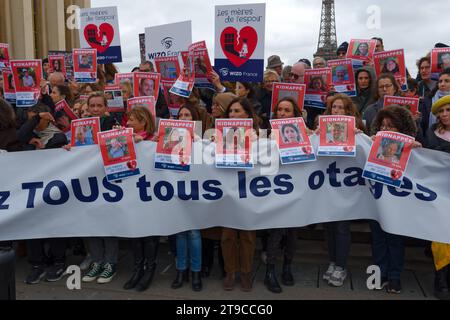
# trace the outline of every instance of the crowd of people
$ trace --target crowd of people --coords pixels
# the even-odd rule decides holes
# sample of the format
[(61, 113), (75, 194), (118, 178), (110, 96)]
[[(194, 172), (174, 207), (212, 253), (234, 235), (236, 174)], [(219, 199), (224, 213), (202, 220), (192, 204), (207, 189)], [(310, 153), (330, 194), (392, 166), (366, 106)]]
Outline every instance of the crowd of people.
[[(446, 69), (434, 80), (431, 71), (431, 60), (429, 54), (417, 60), (419, 73), (415, 79), (409, 76), (407, 92), (402, 92), (394, 77), (397, 67), (395, 60), (386, 61), (385, 72), (377, 78), (370, 62), (355, 72), (357, 91), (355, 98), (336, 92), (330, 87), (325, 109), (306, 107), (301, 113), (294, 99), (285, 98), (278, 102), (272, 114), (272, 90), (275, 82), (304, 84), (305, 69), (326, 67), (326, 59), (315, 57), (312, 64), (309, 59), (303, 58), (291, 66), (285, 66), (279, 56), (270, 56), (262, 84), (222, 82), (219, 75), (213, 71), (208, 76), (216, 90), (194, 88), (190, 98), (178, 98), (180, 105), (177, 120), (202, 121), (202, 132), (214, 127), (214, 120), (223, 118), (238, 119), (247, 118), (254, 119), (254, 129), (270, 129), (270, 119), (283, 119), (303, 117), (311, 135), (317, 128), (319, 115), (344, 115), (356, 117), (357, 130), (371, 136), (380, 131), (393, 131), (416, 137), (417, 145), (443, 152), (450, 153), (450, 69)], [(113, 64), (98, 66), (98, 83), (80, 84), (66, 79), (56, 65), (50, 73), (48, 60), (44, 59), (43, 66), (45, 79), (41, 84), (41, 96), (38, 104), (29, 108), (19, 108), (0, 99), (0, 150), (10, 152), (59, 148), (67, 146), (69, 142), (66, 133), (70, 127), (70, 120), (64, 112), (56, 111), (55, 104), (65, 99), (78, 118), (97, 117), (101, 119), (101, 132), (120, 126), (134, 128), (135, 141), (154, 141), (157, 135), (154, 116), (145, 107), (137, 107), (128, 112), (109, 113), (104, 90), (105, 85), (114, 83), (114, 76), (118, 71)], [(214, 261), (216, 250), (225, 290), (233, 290), (239, 273), (241, 290), (252, 291), (252, 273), (257, 241), (257, 232), (227, 228), (215, 228), (206, 230), (191, 230), (170, 237), (171, 250), (176, 257), (177, 273), (171, 288), (178, 289), (192, 276), (192, 290), (197, 291), (203, 290), (202, 279), (209, 277)], [(112, 281), (117, 272), (119, 238), (93, 238), (81, 239), (46, 239), (25, 241), (31, 270), (25, 280), (27, 284), (36, 284), (43, 279), (50, 282), (58, 281), (64, 276), (66, 265), (66, 251), (70, 245), (86, 255), (81, 267), (86, 272), (81, 281), (103, 284)], [(271, 292), (282, 293), (282, 286), (294, 286), (295, 280), (292, 269), (298, 236), (297, 228), (265, 230), (262, 235), (264, 258), (267, 267), (264, 284)], [(391, 293), (401, 293), (401, 278), (404, 262), (404, 238), (384, 231), (376, 221), (370, 221), (373, 241), (373, 260), (381, 268), (382, 288)], [(348, 260), (351, 244), (350, 221), (326, 223), (326, 234), (330, 265), (322, 277), (331, 286), (343, 286), (348, 274)], [(124, 285), (124, 289), (147, 290), (152, 282), (157, 264), (160, 236), (150, 236), (129, 241), (134, 257), (134, 267), (130, 266), (130, 278)], [(449, 299), (450, 274), (448, 264), (435, 269), (435, 295), (441, 299)], [(383, 100), (387, 96), (420, 97), (419, 114), (413, 114), (401, 106), (383, 107)], [(155, 106), (157, 119), (171, 118), (162, 90)], [(283, 249), (281, 284), (278, 279), (276, 264), (280, 242)], [(153, 64), (146, 60), (132, 71), (154, 72)], [(336, 52), (337, 58), (344, 58), (349, 46), (345, 41)], [(299, 133), (286, 127), (286, 139), (296, 139)], [(383, 39), (377, 37), (377, 53), (384, 50)], [(132, 97), (132, 91), (123, 92), (125, 103)], [(358, 51), (363, 56), (368, 48), (359, 46)], [(0, 81), (0, 98), (3, 92), (3, 83)]]

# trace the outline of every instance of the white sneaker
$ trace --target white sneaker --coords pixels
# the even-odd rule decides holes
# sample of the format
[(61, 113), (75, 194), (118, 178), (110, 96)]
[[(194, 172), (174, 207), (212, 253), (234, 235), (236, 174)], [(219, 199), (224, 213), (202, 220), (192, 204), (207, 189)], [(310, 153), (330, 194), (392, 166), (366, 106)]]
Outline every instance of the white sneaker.
[(339, 267), (336, 267), (335, 271), (334, 271), (329, 280), (329, 284), (336, 287), (342, 287), (347, 276), (347, 272), (346, 270)]
[(82, 271), (85, 271), (89, 269), (93, 261), (91, 255), (88, 253), (83, 261), (79, 266)]
[(328, 281), (329, 281), (331, 276), (335, 270), (335, 263), (331, 262), (327, 270), (324, 274), (323, 276), (323, 280)]

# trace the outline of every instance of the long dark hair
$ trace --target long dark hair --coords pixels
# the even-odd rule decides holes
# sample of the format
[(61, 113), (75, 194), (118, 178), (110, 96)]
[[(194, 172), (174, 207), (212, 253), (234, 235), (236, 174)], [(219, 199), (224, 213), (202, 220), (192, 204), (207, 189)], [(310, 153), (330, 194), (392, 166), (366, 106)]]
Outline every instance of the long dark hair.
[(249, 99), (245, 98), (236, 98), (231, 101), (226, 110), (225, 114), (225, 118), (229, 118), (230, 111), (233, 104), (238, 103), (242, 106), (248, 117), (253, 119), (253, 126), (256, 131), (258, 131), (259, 127), (259, 121), (252, 103), (251, 103)]
[(65, 97), (66, 102), (70, 105), (72, 105), (73, 101), (73, 97), (72, 93), (70, 89), (67, 85), (57, 85), (56, 87), (58, 90), (60, 94), (60, 95), (64, 95)]
[(248, 95), (247, 93), (247, 98), (250, 99), (256, 98), (255, 97), (255, 90), (252, 83), (246, 82), (242, 82), (238, 81), (244, 86), (245, 89), (249, 91)]

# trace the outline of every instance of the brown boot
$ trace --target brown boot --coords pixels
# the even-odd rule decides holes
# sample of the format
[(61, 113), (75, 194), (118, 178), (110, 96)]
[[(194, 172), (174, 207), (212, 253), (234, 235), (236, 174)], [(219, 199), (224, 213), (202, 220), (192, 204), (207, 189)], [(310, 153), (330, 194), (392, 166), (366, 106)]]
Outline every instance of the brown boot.
[(228, 291), (232, 291), (234, 289), (235, 279), (235, 274), (233, 273), (227, 273), (226, 276), (223, 281), (223, 286), (224, 290)]
[(251, 273), (241, 273), (241, 290), (245, 292), (251, 292), (252, 290), (252, 282)]

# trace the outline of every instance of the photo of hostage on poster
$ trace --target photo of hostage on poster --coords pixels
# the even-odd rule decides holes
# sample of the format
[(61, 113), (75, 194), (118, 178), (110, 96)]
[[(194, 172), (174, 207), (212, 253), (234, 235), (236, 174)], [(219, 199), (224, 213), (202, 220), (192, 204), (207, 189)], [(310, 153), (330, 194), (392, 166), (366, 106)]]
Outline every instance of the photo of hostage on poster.
[(316, 157), (314, 151), (307, 133), (306, 125), (303, 118), (292, 118), (288, 119), (270, 120), (272, 131), (272, 138), (277, 142), (279, 150), (282, 165), (316, 161)]
[(67, 78), (67, 73), (65, 60), (65, 56), (63, 55), (50, 55), (48, 56), (49, 64), (49, 73), (59, 72), (64, 74), (64, 77)]
[(356, 83), (354, 75), (354, 71), (351, 59), (343, 59), (341, 60), (332, 60), (328, 61), (328, 67), (332, 69), (332, 81), (335, 91), (339, 93), (343, 93), (351, 97), (356, 97)]
[(179, 60), (179, 58), (175, 56), (170, 56), (172, 57), (161, 57), (155, 58), (155, 66), (157, 71), (161, 76), (161, 81), (176, 81), (176, 80), (180, 74), (180, 69), (181, 71)]
[(145, 72), (135, 72), (133, 79), (134, 97), (146, 97), (153, 96), (157, 102), (159, 96), (159, 92), (161, 76), (159, 73)]
[(406, 68), (404, 50), (400, 49), (401, 50), (396, 50), (380, 52), (374, 54), (374, 65), (377, 78), (384, 73), (388, 73), (392, 74), (401, 88), (402, 91), (408, 91)]
[(9, 48), (9, 44), (1, 43), (0, 44), (0, 72), (5, 69), (9, 69), (10, 68), (9, 61), (10, 63)]
[(3, 83), (3, 91), (4, 99), (11, 104), (16, 104), (16, 91), (14, 83), (14, 78), (12, 73), (11, 70), (7, 69), (3, 69), (2, 73)]
[(96, 83), (97, 79), (97, 51), (94, 49), (74, 49), (73, 51), (74, 73), (74, 77), (76, 82), (81, 83)]
[(318, 156), (331, 156), (354, 157), (356, 156), (356, 121), (354, 117), (350, 116), (319, 116), (319, 132), (320, 140), (318, 150)]
[(155, 169), (160, 170), (168, 170), (182, 172), (190, 172), (192, 146), (195, 128), (195, 121), (165, 120), (160, 120), (159, 125), (158, 136), (159, 138), (155, 158)]
[(142, 97), (132, 98), (128, 100), (127, 108), (127, 112), (130, 112), (133, 108), (138, 107), (143, 107), (149, 110), (155, 120), (155, 122), (157, 117), (156, 114), (156, 102), (154, 96), (149, 96), (151, 97)]
[(414, 115), (418, 115), (419, 113), (419, 107), (420, 99), (418, 98), (401, 97), (393, 96), (385, 96), (384, 98), (384, 102), (383, 107), (386, 108), (390, 106), (395, 105), (401, 106), (406, 108)]
[(42, 70), (42, 60), (11, 60), (11, 69), (13, 74), (16, 93), (16, 107), (30, 107), (37, 104), (40, 96), (40, 83), (43, 77)]
[(434, 74), (438, 74), (445, 70), (445, 69), (450, 68), (450, 50), (449, 46), (444, 48), (436, 48), (432, 50), (431, 55), (431, 72)]
[(170, 93), (186, 98), (189, 98), (191, 94), (194, 87), (195, 79), (194, 53), (197, 44), (195, 43), (189, 46), (189, 53), (184, 65), (181, 73), (179, 77), (174, 84), (170, 90)]
[(295, 84), (277, 83), (273, 83), (272, 99), (272, 103), (271, 110), (272, 116), (275, 111), (276, 107), (281, 100), (287, 97), (293, 98), (297, 105), (299, 110), (300, 114), (302, 114), (304, 108), (304, 104), (306, 91), (306, 85), (302, 84)]
[(103, 132), (98, 132), (98, 143), (100, 148), (106, 174), (107, 181), (111, 182), (120, 180), (134, 176), (139, 175), (140, 173), (136, 156), (133, 137), (133, 129), (129, 128), (121, 130), (114, 130)]
[(305, 78), (306, 90), (305, 101), (304, 105), (308, 107), (314, 107), (324, 109), (326, 106), (326, 98), (328, 94), (330, 87), (332, 84), (332, 77), (331, 68), (322, 68), (320, 69), (313, 69), (305, 70)]
[(381, 183), (399, 188), (402, 185), (404, 173), (407, 167), (415, 138), (399, 133), (386, 131), (382, 131), (377, 134), (374, 141), (364, 170), (363, 177)]
[(216, 119), (216, 136), (215, 136), (216, 152), (215, 158), (217, 168), (231, 168), (251, 169), (254, 167), (253, 158), (253, 144), (252, 140), (253, 126), (253, 119)]
[(96, 117), (91, 118), (73, 120), (71, 123), (71, 147), (78, 147), (98, 144), (98, 132), (100, 132), (100, 118)]
[(193, 60), (195, 72), (195, 85), (196, 87), (209, 89), (215, 91), (215, 89), (210, 80), (210, 75), (212, 71), (212, 68), (205, 40), (194, 44), (193, 45)]
[(108, 112), (113, 113), (124, 112), (124, 103), (123, 94), (120, 86), (118, 85), (107, 85), (109, 86), (105, 86), (104, 93), (107, 100), (107, 102)]

